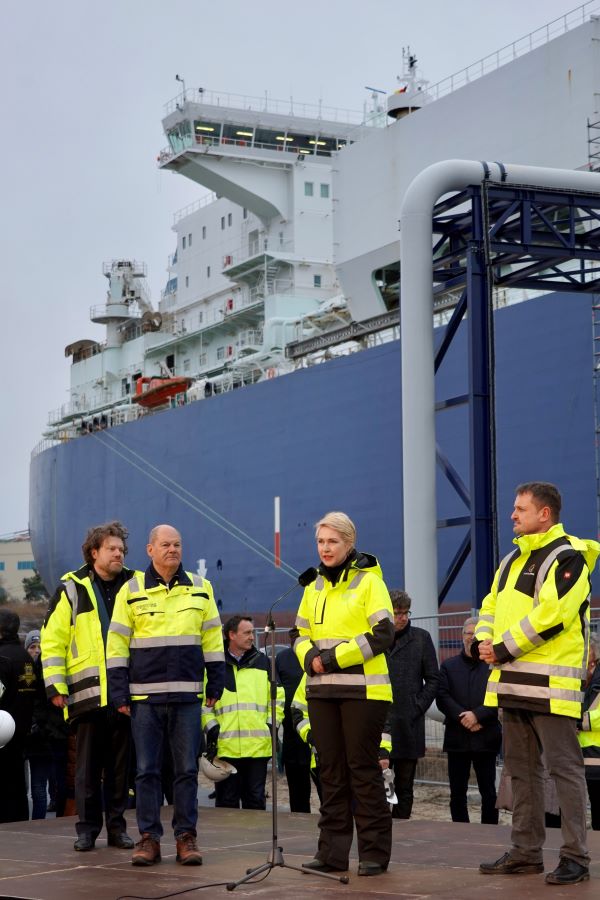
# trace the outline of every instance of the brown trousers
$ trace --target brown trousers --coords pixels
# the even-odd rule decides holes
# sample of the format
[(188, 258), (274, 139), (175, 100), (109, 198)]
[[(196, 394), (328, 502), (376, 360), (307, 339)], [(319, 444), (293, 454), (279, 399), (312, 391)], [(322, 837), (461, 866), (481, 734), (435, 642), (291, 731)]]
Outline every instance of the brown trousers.
[(588, 866), (590, 860), (586, 845), (586, 812), (587, 800), (583, 756), (577, 737), (577, 721), (570, 717), (503, 709), (504, 750), (506, 766), (511, 776), (513, 795), (512, 841), (511, 858), (534, 863), (542, 862), (542, 848), (545, 840), (544, 805), (544, 789), (545, 773), (542, 758), (543, 753), (547, 769), (556, 786), (561, 815), (562, 845), (559, 855), (571, 859), (584, 866)]

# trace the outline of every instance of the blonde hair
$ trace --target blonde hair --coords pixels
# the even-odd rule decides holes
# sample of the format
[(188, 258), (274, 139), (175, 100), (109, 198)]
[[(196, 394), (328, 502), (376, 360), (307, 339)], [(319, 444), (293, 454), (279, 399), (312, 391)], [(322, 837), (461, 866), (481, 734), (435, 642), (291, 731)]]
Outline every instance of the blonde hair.
[(337, 531), (341, 535), (345, 542), (354, 547), (356, 540), (356, 529), (354, 524), (350, 518), (343, 512), (336, 511), (329, 512), (319, 521), (315, 524), (315, 535), (317, 538), (320, 527), (325, 526), (329, 527)]

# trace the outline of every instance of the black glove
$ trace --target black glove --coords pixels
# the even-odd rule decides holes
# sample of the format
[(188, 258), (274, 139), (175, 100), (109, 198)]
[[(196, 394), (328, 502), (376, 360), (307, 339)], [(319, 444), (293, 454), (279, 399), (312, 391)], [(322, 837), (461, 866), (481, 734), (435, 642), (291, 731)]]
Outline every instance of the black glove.
[(206, 738), (206, 755), (209, 761), (212, 762), (218, 751), (218, 739), (220, 731), (220, 726), (218, 725), (213, 725), (207, 733)]

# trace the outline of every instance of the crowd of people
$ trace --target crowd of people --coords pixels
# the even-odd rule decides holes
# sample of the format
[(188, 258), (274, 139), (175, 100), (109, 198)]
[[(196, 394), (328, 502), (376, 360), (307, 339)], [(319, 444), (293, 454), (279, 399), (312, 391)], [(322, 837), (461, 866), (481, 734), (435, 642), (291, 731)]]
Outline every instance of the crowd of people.
[[(425, 755), (425, 715), (434, 702), (443, 716), (452, 821), (469, 822), (467, 792), (473, 768), (481, 797), (481, 823), (497, 825), (499, 805), (512, 809), (512, 847), (497, 860), (479, 865), (482, 875), (543, 873), (542, 851), (546, 824), (559, 825), (563, 839), (557, 868), (545, 876), (549, 884), (572, 884), (590, 877), (585, 820), (589, 801), (592, 829), (600, 829), (600, 647), (589, 628), (591, 578), (600, 544), (568, 535), (560, 523), (561, 497), (554, 484), (531, 482), (518, 486), (512, 517), (516, 548), (502, 560), (479, 614), (463, 622), (461, 652), (439, 663), (430, 633), (411, 623), (411, 599), (406, 591), (388, 591), (377, 558), (358, 549), (355, 525), (345, 513), (329, 512), (315, 526), (318, 567), (304, 589), (290, 643), (276, 658), (277, 686), (272, 685), (269, 660), (254, 644), (254, 621), (247, 615), (233, 615), (223, 625), (209, 580), (183, 568), (181, 535), (172, 525), (158, 525), (149, 532), (146, 570), (126, 569), (127, 531), (119, 521), (91, 528), (83, 544), (83, 565), (64, 575), (50, 602), (41, 632), (31, 630), (21, 644), (17, 614), (0, 609), (0, 704), (15, 720), (14, 737), (0, 749), (1, 822), (29, 818), (25, 761), (29, 768), (33, 819), (46, 816), (48, 796), (58, 816), (77, 811), (75, 851), (91, 851), (105, 826), (108, 846), (132, 850), (132, 864), (146, 867), (161, 861), (162, 803), (169, 801), (179, 864), (202, 864), (197, 838), (199, 758), (215, 768), (215, 806), (265, 810), (265, 786), (274, 733), (283, 725), (282, 759), (292, 812), (311, 812), (311, 785), (318, 790), (320, 813), (315, 857), (302, 866), (310, 871), (345, 872), (356, 831), (360, 876), (382, 875), (388, 868), (392, 847), (392, 819), (410, 819), (417, 761)], [(127, 834), (125, 813), (133, 795), (139, 840)], [(496, 795), (496, 763), (500, 753), (505, 761), (504, 801)], [(551, 823), (545, 816), (548, 785), (556, 792), (557, 814)], [(395, 795), (390, 805), (383, 772), (393, 771)]]

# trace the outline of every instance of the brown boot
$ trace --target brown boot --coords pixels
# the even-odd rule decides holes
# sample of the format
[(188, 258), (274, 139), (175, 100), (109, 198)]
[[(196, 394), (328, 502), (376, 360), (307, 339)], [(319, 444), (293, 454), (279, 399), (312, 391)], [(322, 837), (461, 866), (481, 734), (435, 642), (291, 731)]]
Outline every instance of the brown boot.
[(195, 836), (191, 832), (186, 832), (176, 837), (176, 851), (177, 849), (176, 861), (184, 865), (202, 865), (202, 857), (198, 849)]
[(135, 844), (135, 849), (132, 855), (132, 865), (144, 866), (148, 866), (161, 861), (160, 842), (147, 833), (143, 833), (140, 841)]

